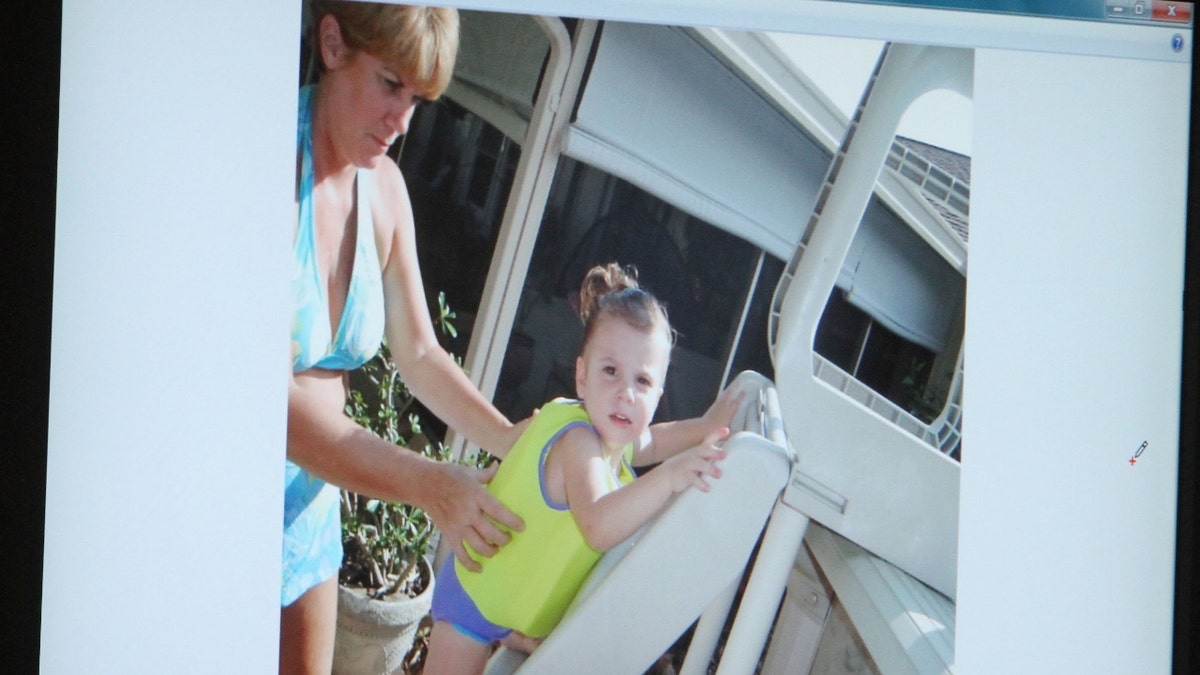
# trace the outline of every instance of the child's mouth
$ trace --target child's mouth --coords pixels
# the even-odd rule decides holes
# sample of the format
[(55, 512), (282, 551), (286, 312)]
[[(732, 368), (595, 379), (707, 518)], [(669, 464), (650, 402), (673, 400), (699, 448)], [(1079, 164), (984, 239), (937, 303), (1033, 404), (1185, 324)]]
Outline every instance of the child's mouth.
[(609, 416), (611, 420), (615, 423), (619, 425), (626, 426), (632, 423), (631, 422), (630, 419), (620, 414), (614, 413)]

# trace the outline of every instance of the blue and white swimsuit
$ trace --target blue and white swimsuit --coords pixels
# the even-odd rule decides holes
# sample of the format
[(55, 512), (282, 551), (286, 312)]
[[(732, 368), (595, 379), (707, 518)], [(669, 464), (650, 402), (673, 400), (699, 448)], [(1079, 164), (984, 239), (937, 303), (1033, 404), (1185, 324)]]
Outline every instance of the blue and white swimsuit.
[[(292, 365), (294, 374), (312, 368), (350, 370), (359, 367), (376, 353), (382, 341), (385, 319), (382, 281), (365, 178), (361, 169), (356, 180), (357, 226), (355, 256), (350, 284), (337, 332), (331, 335), (328, 297), (317, 263), (312, 198), (314, 180), (312, 164), (312, 112), (314, 87), (304, 87), (299, 94), (297, 142), (301, 157), (299, 196), (299, 221), (295, 239), (292, 283), (294, 306), (291, 330)], [(337, 573), (342, 559), (338, 489), (313, 476), (289, 460), (285, 468), (285, 485), (281, 604), (286, 607), (311, 588)]]

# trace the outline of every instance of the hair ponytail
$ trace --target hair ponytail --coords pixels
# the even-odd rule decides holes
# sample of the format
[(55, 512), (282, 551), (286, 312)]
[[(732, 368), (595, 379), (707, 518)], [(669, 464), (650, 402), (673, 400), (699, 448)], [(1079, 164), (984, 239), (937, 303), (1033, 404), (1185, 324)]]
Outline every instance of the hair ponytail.
[(637, 279), (637, 269), (632, 265), (623, 267), (614, 261), (604, 265), (595, 266), (587, 272), (581, 285), (579, 297), (579, 314), (585, 327), (583, 341), (585, 348), (590, 338), (594, 327), (600, 317), (611, 316), (620, 318), (634, 328), (648, 333), (657, 325), (661, 325), (667, 334), (670, 344), (674, 344), (675, 334), (669, 323), (665, 308), (652, 294), (640, 288)]

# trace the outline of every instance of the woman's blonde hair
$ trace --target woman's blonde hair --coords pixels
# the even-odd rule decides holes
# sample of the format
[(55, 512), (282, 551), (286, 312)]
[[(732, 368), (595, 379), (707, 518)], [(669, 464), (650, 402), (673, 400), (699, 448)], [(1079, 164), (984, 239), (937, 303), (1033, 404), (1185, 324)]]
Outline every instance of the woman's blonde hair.
[(343, 41), (353, 50), (363, 50), (382, 61), (399, 76), (426, 98), (435, 99), (443, 93), (451, 80), (459, 43), (459, 16), (454, 8), (369, 3), (338, 0), (312, 0), (313, 47), (319, 55), (318, 32), (315, 28), (326, 14), (332, 15), (338, 23)]
[(585, 326), (582, 347), (586, 348), (598, 320), (603, 317), (613, 316), (623, 320), (632, 327), (648, 334), (658, 327), (665, 331), (670, 345), (675, 343), (675, 334), (669, 323), (665, 307), (650, 293), (640, 288), (637, 281), (637, 269), (632, 266), (623, 267), (614, 261), (604, 265), (595, 266), (586, 273), (580, 289), (580, 317)]

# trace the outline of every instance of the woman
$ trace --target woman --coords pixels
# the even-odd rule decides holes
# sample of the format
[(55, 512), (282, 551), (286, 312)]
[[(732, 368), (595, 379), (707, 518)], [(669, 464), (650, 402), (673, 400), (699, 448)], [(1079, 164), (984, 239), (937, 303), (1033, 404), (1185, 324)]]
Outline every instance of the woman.
[(402, 175), (384, 153), (395, 139), (406, 132), (415, 105), (440, 95), (449, 82), (458, 42), (458, 19), (454, 9), (314, 1), (314, 50), (323, 70), (317, 85), (300, 91), (298, 147), (298, 183), (293, 288), (295, 303), (292, 331), (293, 370), (289, 391), (280, 672), (328, 672), (332, 661), (337, 575), (341, 554), (337, 486), (384, 499), (413, 504), (427, 510), (460, 561), (474, 567), (463, 542), (488, 556), (509, 539), (496, 523), (518, 530), (523, 524), (482, 488), (492, 474), (430, 460), (381, 440), (343, 415), (346, 373), (374, 355), (385, 332), (393, 358), (407, 386), (436, 416), (488, 451), (502, 458), (521, 431), (489, 404), (437, 342), (426, 307), (416, 253), (412, 211)]

